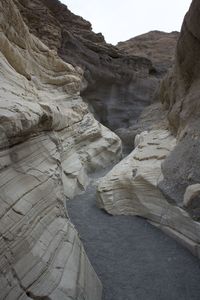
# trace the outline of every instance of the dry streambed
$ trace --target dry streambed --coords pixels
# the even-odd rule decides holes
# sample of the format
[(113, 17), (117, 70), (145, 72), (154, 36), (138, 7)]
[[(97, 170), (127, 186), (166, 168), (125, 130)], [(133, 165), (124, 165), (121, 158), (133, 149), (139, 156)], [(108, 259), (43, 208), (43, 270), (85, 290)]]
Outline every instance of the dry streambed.
[(89, 258), (103, 285), (103, 300), (175, 300), (179, 299), (184, 300), (200, 300), (200, 265), (198, 259), (192, 256), (190, 252), (156, 228), (151, 225), (144, 219), (132, 216), (112, 216), (97, 208), (96, 205), (96, 187), (98, 178), (103, 176), (108, 170), (103, 173), (93, 174), (93, 180), (84, 194), (77, 196), (71, 201), (67, 202), (67, 206), (71, 220), (75, 225), (79, 233)]

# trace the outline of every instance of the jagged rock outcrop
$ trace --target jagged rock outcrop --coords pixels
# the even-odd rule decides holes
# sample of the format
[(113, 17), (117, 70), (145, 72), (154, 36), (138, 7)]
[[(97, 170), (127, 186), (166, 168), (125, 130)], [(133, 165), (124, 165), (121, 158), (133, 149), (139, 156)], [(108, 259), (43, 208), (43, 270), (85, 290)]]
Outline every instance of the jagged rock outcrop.
[(151, 31), (149, 32), (130, 39), (126, 41), (118, 43), (117, 47), (125, 52), (130, 55), (136, 55), (145, 57), (151, 60), (155, 69), (160, 73), (164, 75), (168, 72), (171, 67), (173, 67), (175, 59), (175, 51), (179, 33), (175, 31), (170, 33), (159, 31)]
[(30, 33), (19, 12), (12, 0), (0, 1), (0, 155), (0, 299), (59, 299), (90, 300), (101, 299), (101, 284), (98, 278), (89, 262), (77, 233), (69, 219), (65, 207), (65, 196), (70, 198), (85, 188), (88, 182), (88, 174), (91, 170), (107, 165), (111, 162), (119, 159), (121, 150), (119, 138), (95, 120), (80, 97), (79, 93), (81, 82), (80, 75), (75, 68), (63, 61), (37, 38)]
[(94, 113), (98, 120), (113, 130), (120, 128), (127, 128), (138, 118), (144, 107), (150, 104), (159, 81), (160, 75), (152, 66), (152, 62), (147, 58), (125, 54), (116, 47), (106, 43), (102, 35), (92, 32), (91, 24), (83, 19), (71, 13), (66, 6), (61, 4), (58, 0), (31, 0), (15, 0), (31, 32), (42, 40), (47, 45), (52, 49), (57, 52), (60, 57), (67, 62), (71, 63), (75, 67), (80, 67), (83, 73), (82, 82), (82, 90), (81, 94), (85, 101), (90, 104), (90, 108)]
[(179, 207), (167, 200), (159, 189), (158, 186), (163, 176), (161, 166), (165, 159), (173, 150), (176, 145), (176, 140), (168, 130), (153, 130), (148, 132), (147, 131), (137, 135), (135, 140), (136, 146), (133, 152), (113, 168), (104, 178), (100, 179), (97, 191), (98, 207), (105, 209), (108, 213), (116, 215), (122, 214), (127, 215), (137, 215), (148, 219), (155, 225), (180, 242), (185, 246), (195, 255), (200, 257), (200, 223), (192, 220), (189, 213), (187, 213), (183, 207)]

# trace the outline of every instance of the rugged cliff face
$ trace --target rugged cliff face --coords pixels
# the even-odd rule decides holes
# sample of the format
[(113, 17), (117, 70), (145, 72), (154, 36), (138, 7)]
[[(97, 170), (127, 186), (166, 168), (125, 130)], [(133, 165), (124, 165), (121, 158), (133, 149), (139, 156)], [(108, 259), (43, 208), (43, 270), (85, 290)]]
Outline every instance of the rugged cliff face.
[(36, 0), (31, 1), (25, 0), (18, 0), (17, 4), (31, 32), (42, 40), (46, 45), (55, 50), (62, 59), (70, 63), (75, 67), (81, 67), (83, 76), (82, 79), (82, 90), (81, 94), (85, 101), (89, 103), (91, 109), (102, 123), (113, 130), (120, 128), (127, 128), (138, 118), (144, 107), (150, 104), (152, 100), (154, 92), (158, 85), (160, 74), (153, 68), (151, 60), (131, 54), (131, 55), (124, 54), (120, 49), (106, 43), (102, 35), (92, 32), (91, 24), (80, 17), (73, 14), (63, 5), (57, 0), (44, 0), (40, 1)]
[(124, 51), (130, 55), (135, 55), (142, 56), (151, 60), (156, 71), (161, 74), (165, 75), (172, 66), (173, 68), (175, 57), (175, 51), (178, 38), (179, 34), (178, 32), (173, 32), (169, 33), (158, 31), (151, 31), (149, 32), (123, 42), (118, 43), (118, 48)]
[(70, 199), (76, 194), (84, 190), (89, 180), (88, 174), (94, 169), (105, 166), (114, 160), (119, 159), (121, 150), (119, 138), (95, 120), (80, 97), (79, 93), (81, 82), (80, 74), (70, 65), (63, 61), (37, 38), (30, 34), (17, 8), (11, 0), (0, 1), (0, 122), (0, 218), (0, 299), (7, 299), (101, 299), (101, 284), (89, 262), (74, 226), (70, 223), (65, 206), (65, 196)]
[[(183, 198), (187, 187), (200, 182), (200, 172), (198, 166), (200, 162), (200, 141), (199, 137), (200, 131), (200, 103), (199, 99), (200, 63), (199, 53), (200, 49), (200, 26), (199, 14), (200, 6), (199, 1), (194, 0), (184, 20), (180, 36), (177, 47), (176, 60), (175, 66), (173, 70), (166, 80), (162, 83), (160, 97), (164, 107), (168, 112), (168, 118), (171, 129), (178, 138), (178, 145), (164, 163), (163, 168), (164, 179), (160, 185), (161, 189), (172, 202), (183, 205)], [(188, 205), (188, 210), (192, 211), (192, 215), (195, 219), (199, 219), (200, 215), (199, 210), (199, 199), (197, 194)]]

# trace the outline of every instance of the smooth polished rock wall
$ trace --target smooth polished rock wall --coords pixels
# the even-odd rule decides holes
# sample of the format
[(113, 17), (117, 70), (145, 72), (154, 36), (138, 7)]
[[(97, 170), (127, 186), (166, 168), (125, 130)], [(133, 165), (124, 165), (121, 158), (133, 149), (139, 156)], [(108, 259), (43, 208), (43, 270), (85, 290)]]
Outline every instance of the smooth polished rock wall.
[(95, 120), (79, 96), (80, 84), (80, 74), (70, 65), (62, 61), (56, 54), (30, 33), (19, 12), (12, 0), (0, 1), (0, 176), (0, 298), (12, 300), (17, 299), (48, 299), (101, 300), (101, 284), (86, 255), (76, 230), (68, 217), (65, 207), (65, 196), (71, 198), (76, 194), (84, 190), (89, 180), (89, 172), (94, 169), (106, 166), (114, 161), (119, 159), (121, 154), (121, 144), (119, 138)]
[(161, 166), (164, 161), (173, 150), (176, 145), (176, 140), (168, 130), (153, 130), (144, 132), (136, 136), (135, 143), (136, 148), (125, 158), (119, 163), (104, 177), (100, 179), (97, 191), (97, 202), (99, 207), (114, 215), (137, 215), (145, 218), (164, 231), (175, 238), (190, 250), (195, 255), (199, 256), (200, 230), (200, 223), (193, 220), (191, 216), (183, 206), (179, 206), (172, 202), (163, 195), (159, 188), (159, 183), (163, 178)]

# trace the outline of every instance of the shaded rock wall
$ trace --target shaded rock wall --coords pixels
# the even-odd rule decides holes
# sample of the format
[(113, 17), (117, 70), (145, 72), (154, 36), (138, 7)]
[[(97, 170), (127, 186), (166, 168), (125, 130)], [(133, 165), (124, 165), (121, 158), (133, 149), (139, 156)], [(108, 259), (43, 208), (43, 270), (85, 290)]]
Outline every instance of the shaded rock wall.
[[(136, 146), (135, 150), (115, 167), (100, 183), (98, 189), (98, 205), (112, 214), (130, 214), (143, 216), (187, 246), (193, 253), (199, 257), (200, 207), (200, 173), (198, 168), (200, 161), (199, 151), (200, 143), (199, 135), (200, 131), (199, 80), (200, 75), (199, 60), (199, 22), (200, 6), (199, 1), (193, 0), (189, 11), (185, 17), (177, 46), (175, 65), (172, 71), (161, 84), (159, 96), (162, 103), (162, 109), (157, 104), (149, 108), (148, 112), (144, 113), (137, 130), (143, 126), (147, 131), (135, 137)], [(156, 124), (152, 124), (151, 110), (155, 119)], [(161, 117), (157, 116), (156, 110), (162, 112)], [(147, 122), (150, 115), (151, 121)], [(160, 130), (162, 125), (164, 130)]]
[(75, 68), (80, 67), (82, 70), (82, 95), (85, 101), (89, 103), (91, 109), (97, 118), (105, 125), (114, 130), (121, 127), (125, 128), (129, 127), (132, 122), (138, 118), (144, 107), (151, 103), (156, 88), (157, 88), (160, 76), (152, 66), (152, 62), (148, 58), (125, 54), (116, 47), (106, 43), (102, 35), (92, 32), (91, 24), (80, 17), (73, 14), (63, 5), (57, 0), (35, 0), (31, 1), (27, 0), (15, 0), (30, 31), (39, 38), (52, 49), (57, 52), (60, 57), (67, 62), (71, 63)]
[(183, 197), (187, 187), (200, 182), (200, 172), (198, 166), (200, 162), (200, 121), (200, 96), (199, 92), (200, 70), (200, 61), (199, 57), (200, 45), (200, 33), (199, 26), (200, 6), (199, 1), (193, 0), (189, 11), (186, 15), (182, 27), (181, 32), (176, 51), (176, 61), (174, 69), (163, 83), (161, 87), (160, 96), (163, 106), (168, 112), (168, 119), (172, 132), (177, 135), (179, 143), (163, 165), (164, 180), (159, 186), (168, 198), (181, 205), (183, 202)]
[(95, 120), (79, 96), (81, 81), (80, 75), (75, 68), (63, 61), (37, 38), (30, 33), (19, 12), (12, 0), (0, 1), (0, 155), (0, 287), (0, 299), (87, 299), (92, 300), (101, 299), (101, 284), (89, 262), (77, 233), (69, 219), (65, 207), (65, 196), (71, 198), (76, 194), (84, 190), (88, 183), (89, 179), (88, 175), (91, 170), (105, 166), (119, 158), (121, 154), (121, 147), (119, 138)]
[[(175, 51), (179, 33), (175, 32), (167, 33), (159, 31), (152, 31), (130, 39), (126, 41), (118, 43), (117, 47), (127, 55), (138, 55), (151, 60), (153, 68), (152, 69), (152, 74), (154, 71), (157, 75), (157, 79), (160, 78), (161, 79), (166, 76), (167, 72), (174, 66), (175, 58)], [(153, 103), (149, 106), (145, 107), (144, 108), (138, 118), (132, 119), (128, 122), (125, 119), (125, 123), (128, 123), (128, 126), (117, 128), (115, 132), (116, 132), (123, 142), (125, 151), (130, 152), (134, 147), (134, 139), (137, 134), (142, 132), (143, 130), (159, 128), (161, 129), (168, 128), (167, 124), (166, 115), (166, 110), (161, 106), (159, 96), (159, 88), (152, 93), (151, 98), (153, 99)], [(148, 96), (149, 91), (146, 87), (146, 82), (143, 81), (142, 86), (146, 91)], [(137, 112), (137, 106), (135, 105), (134, 107)], [(142, 98), (138, 101), (142, 102)]]
[(177, 42), (179, 35), (179, 33), (175, 31), (170, 33), (159, 31), (151, 31), (149, 32), (130, 39), (126, 41), (118, 43), (118, 48), (124, 51), (130, 55), (135, 55), (142, 56), (151, 60), (156, 71), (161, 74), (165, 75), (169, 69), (173, 67), (175, 58), (175, 51)]
[(123, 143), (123, 149), (124, 153), (129, 153), (134, 149), (135, 139), (136, 135), (142, 133), (143, 131), (147, 131), (151, 130), (160, 129), (168, 130), (169, 129), (169, 125), (167, 119), (167, 114), (166, 110), (163, 109), (162, 104), (156, 101), (156, 102), (145, 108), (144, 109), (141, 114), (138, 120), (130, 124), (129, 128), (120, 128), (116, 130), (117, 135), (120, 137)]

